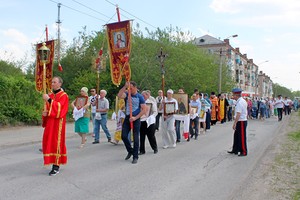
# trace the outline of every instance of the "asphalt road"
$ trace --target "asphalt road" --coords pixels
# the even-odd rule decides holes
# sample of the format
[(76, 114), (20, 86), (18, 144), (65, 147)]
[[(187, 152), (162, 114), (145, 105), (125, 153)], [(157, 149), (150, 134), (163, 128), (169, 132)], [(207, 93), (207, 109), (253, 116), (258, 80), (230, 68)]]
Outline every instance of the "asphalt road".
[[(248, 199), (243, 195), (243, 191), (247, 185), (247, 179), (251, 176), (257, 165), (261, 160), (266, 150), (272, 143), (277, 135), (281, 134), (281, 128), (286, 119), (278, 123), (275, 117), (264, 121), (249, 121), (247, 130), (249, 154), (246, 158), (228, 154), (227, 150), (231, 150), (233, 133), (231, 121), (222, 125), (217, 123), (206, 135), (200, 135), (197, 141), (193, 139), (189, 142), (183, 141), (174, 148), (162, 149), (161, 132), (156, 133), (159, 149), (159, 153), (154, 155), (146, 139), (146, 154), (141, 156), (137, 165), (131, 164), (131, 160), (125, 161), (126, 152), (123, 144), (114, 145), (103, 140), (98, 144), (92, 144), (93, 138), (89, 135), (87, 144), (83, 149), (79, 149), (80, 138), (72, 133), (72, 125), (68, 125), (67, 134), (68, 164), (61, 167), (60, 174), (54, 177), (47, 176), (51, 167), (43, 167), (43, 161), (42, 154), (38, 151), (40, 147), (41, 127), (32, 127), (11, 129), (0, 132), (0, 200), (47, 200), (59, 199), (68, 200), (90, 200), (94, 199), (113, 200), (125, 199), (136, 200), (182, 200), (186, 199), (193, 200), (209, 200)], [(14, 137), (12, 132), (28, 132), (27, 136), (19, 139), (23, 142), (11, 142), (20, 140)], [(105, 138), (102, 131), (100, 137)]]

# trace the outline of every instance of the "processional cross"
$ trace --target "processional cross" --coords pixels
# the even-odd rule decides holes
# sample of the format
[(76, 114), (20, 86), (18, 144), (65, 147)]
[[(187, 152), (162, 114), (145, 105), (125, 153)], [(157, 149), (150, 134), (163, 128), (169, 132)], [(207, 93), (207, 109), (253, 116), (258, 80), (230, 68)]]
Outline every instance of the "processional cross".
[(162, 91), (164, 97), (164, 76), (165, 72), (164, 65), (164, 61), (167, 56), (167, 54), (163, 54), (163, 49), (161, 46), (160, 53), (158, 56), (161, 67), (162, 83)]

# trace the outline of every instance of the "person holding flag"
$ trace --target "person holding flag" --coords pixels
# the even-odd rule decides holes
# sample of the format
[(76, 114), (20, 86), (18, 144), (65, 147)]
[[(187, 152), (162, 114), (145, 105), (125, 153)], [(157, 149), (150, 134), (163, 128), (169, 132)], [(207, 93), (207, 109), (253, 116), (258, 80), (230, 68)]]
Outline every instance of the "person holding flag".
[(44, 132), (43, 136), (42, 149), (44, 157), (44, 165), (52, 165), (52, 169), (49, 173), (49, 176), (54, 176), (59, 173), (59, 169), (60, 165), (67, 163), (67, 152), (65, 140), (66, 124), (66, 116), (68, 112), (68, 108), (69, 100), (68, 96), (61, 87), (63, 81), (59, 76), (53, 77), (52, 82), (52, 87), (53, 93), (47, 94), (43, 94), (43, 98), (46, 103), (47, 109), (43, 113), (43, 122)]
[[(147, 109), (144, 98), (138, 91), (136, 82), (132, 81), (129, 82), (127, 81), (124, 86), (120, 89), (118, 93), (118, 97), (125, 100), (125, 113), (126, 115), (123, 123), (122, 130), (122, 139), (128, 153), (124, 160), (126, 160), (130, 159), (132, 155), (133, 157), (132, 164), (136, 164), (138, 160), (139, 142), (140, 127), (141, 125), (140, 117), (146, 113)], [(133, 131), (133, 146), (132, 148), (131, 143), (128, 137), (128, 135), (132, 129)], [(130, 99), (131, 101), (131, 106), (130, 103)], [(129, 108), (132, 106), (132, 109)], [(127, 88), (128, 92), (126, 90)]]

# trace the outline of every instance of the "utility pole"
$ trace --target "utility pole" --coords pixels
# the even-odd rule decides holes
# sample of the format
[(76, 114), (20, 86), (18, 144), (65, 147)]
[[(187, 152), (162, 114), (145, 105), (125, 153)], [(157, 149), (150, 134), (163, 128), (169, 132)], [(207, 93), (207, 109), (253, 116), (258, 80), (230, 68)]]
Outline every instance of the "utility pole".
[(62, 68), (60, 62), (60, 50), (61, 46), (60, 35), (60, 23), (61, 25), (60, 16), (60, 9), (62, 4), (60, 3), (57, 4), (58, 8), (58, 19), (56, 23), (57, 23), (57, 35), (58, 39), (56, 40), (58, 40), (57, 45), (57, 59), (58, 63), (59, 71), (62, 71)]

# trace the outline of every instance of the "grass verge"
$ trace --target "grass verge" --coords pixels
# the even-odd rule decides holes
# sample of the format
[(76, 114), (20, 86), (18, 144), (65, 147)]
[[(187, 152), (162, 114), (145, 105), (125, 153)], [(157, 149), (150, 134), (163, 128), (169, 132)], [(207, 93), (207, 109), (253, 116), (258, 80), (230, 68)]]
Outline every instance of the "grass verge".
[(275, 190), (276, 194), (287, 199), (300, 200), (300, 112), (293, 114), (290, 118), (287, 136), (281, 147), (281, 151), (275, 156), (274, 165), (272, 166), (273, 180), (273, 189)]

